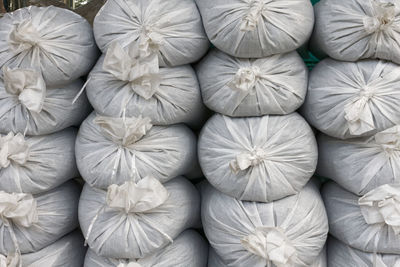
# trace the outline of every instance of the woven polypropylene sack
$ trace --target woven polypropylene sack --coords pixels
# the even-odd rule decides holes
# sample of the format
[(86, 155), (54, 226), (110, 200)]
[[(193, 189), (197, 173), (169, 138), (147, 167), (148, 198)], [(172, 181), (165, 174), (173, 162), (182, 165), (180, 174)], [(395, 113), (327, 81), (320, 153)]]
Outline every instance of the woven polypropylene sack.
[(322, 0), (315, 5), (315, 24), (310, 46), (313, 50), (322, 52), (337, 60), (348, 61), (357, 61), (361, 59), (376, 58), (392, 61), (399, 64), (400, 62), (400, 32), (399, 28), (400, 24), (400, 13), (399, 9), (400, 1), (396, 0), (384, 0), (380, 1), (372, 0)]
[[(120, 75), (115, 76), (104, 67), (104, 56), (102, 56), (90, 73), (86, 91), (90, 102), (93, 106), (97, 113), (107, 116), (120, 117), (124, 114), (127, 116), (137, 116), (142, 115), (151, 118), (154, 123), (158, 125), (165, 125), (179, 123), (198, 124), (203, 122), (202, 118), (206, 112), (202, 102), (200, 90), (196, 76), (192, 68), (188, 65), (169, 68), (161, 68), (153, 73), (154, 79), (149, 79), (150, 83), (154, 81), (154, 86), (149, 87), (143, 87), (143, 75), (138, 77), (124, 79)], [(127, 69), (121, 69), (118, 73), (125, 71)], [(152, 93), (148, 93), (151, 89)]]
[[(195, 187), (188, 181), (182, 177), (178, 177), (162, 185), (154, 178), (148, 177), (139, 181), (137, 185), (129, 185), (132, 191), (126, 190), (124, 194), (114, 195), (114, 197), (125, 197), (129, 200), (121, 202), (124, 210), (115, 207), (110, 199), (112, 195), (110, 187), (107, 191), (90, 187), (86, 184), (82, 193), (79, 204), (79, 219), (82, 231), (87, 239), (89, 246), (97, 255), (112, 258), (128, 259), (143, 258), (166, 246), (185, 230), (196, 225), (199, 219), (200, 207), (199, 195)], [(124, 190), (126, 183), (118, 191)], [(165, 194), (165, 198), (159, 199)], [(154, 186), (158, 183), (157, 189)], [(137, 198), (132, 200), (127, 198)]]
[(351, 247), (367, 252), (388, 253), (400, 254), (400, 230), (398, 225), (400, 225), (398, 206), (400, 197), (400, 188), (399, 184), (393, 185), (383, 185), (369, 192), (362, 197), (356, 195), (345, 190), (333, 182), (325, 184), (322, 190), (322, 194), (328, 215), (330, 234)]
[(302, 113), (311, 125), (330, 136), (342, 139), (352, 138), (360, 136), (369, 136), (400, 123), (400, 107), (398, 103), (400, 100), (400, 91), (397, 89), (400, 84), (400, 66), (389, 62), (376, 60), (365, 60), (354, 63), (352, 62), (342, 62), (331, 59), (325, 59), (316, 65), (313, 69), (310, 74), (307, 96), (304, 104), (302, 107)]
[(347, 190), (358, 195), (363, 195), (381, 185), (395, 183), (400, 183), (400, 153), (399, 146), (400, 126), (395, 126), (370, 137), (366, 137), (347, 140), (336, 139), (322, 134), (318, 137), (319, 156), (317, 170), (317, 174), (321, 176), (330, 178)]
[(48, 86), (53, 86), (66, 84), (88, 73), (97, 59), (98, 54), (98, 50), (95, 43), (91, 27), (87, 21), (77, 14), (69, 10), (52, 6), (46, 7), (42, 7), (30, 6), (30, 7), (19, 9), (13, 12), (5, 14), (0, 20), (0, 69), (5, 66), (23, 68), (33, 68), (41, 72)]
[(76, 230), (55, 242), (44, 248), (36, 252), (25, 254), (23, 254), (21, 258), (22, 266), (36, 266), (67, 267), (79, 267), (83, 266), (85, 255), (86, 249), (84, 246), (84, 240), (80, 232)]
[[(23, 92), (9, 93), (12, 91), (6, 90), (8, 83), (4, 84), (0, 79), (0, 133), (5, 134), (12, 132), (16, 133), (19, 132), (29, 135), (43, 135), (53, 133), (64, 129), (71, 126), (77, 126), (86, 118), (91, 109), (90, 105), (85, 94), (81, 95), (73, 104), (72, 102), (80, 90), (83, 84), (81, 80), (77, 80), (65, 86), (54, 88), (48, 88), (41, 86), (34, 88), (42, 91), (35, 91), (34, 94), (30, 94), (30, 83), (20, 87), (14, 82), (15, 87)], [(26, 72), (28, 70), (21, 70)]]
[(158, 55), (160, 66), (176, 66), (194, 62), (201, 58), (208, 51), (209, 44), (202, 25), (200, 15), (193, 0), (171, 0), (167, 1), (159, 0), (109, 0), (101, 9), (94, 19), (94, 33), (97, 44), (104, 54), (112, 42), (118, 42), (124, 47), (136, 42), (142, 55), (153, 54)]
[(282, 53), (289, 52), (295, 50), (305, 43), (311, 34), (314, 22), (313, 9), (310, 0), (293, 0), (289, 2), (278, 0), (195, 0), (202, 16), (204, 26), (208, 37), (213, 44), (220, 50), (233, 56), (247, 58), (257, 58)]
[(317, 258), (324, 246), (328, 231), (328, 223), (324, 206), (316, 185), (310, 182), (300, 193), (274, 202), (266, 203), (240, 201), (219, 192), (209, 185), (203, 185), (202, 191), (202, 221), (205, 233), (211, 245), (227, 266), (244, 266), (263, 267), (271, 265), (280, 266), (310, 266)]
[(199, 160), (204, 174), (211, 184), (224, 193), (242, 200), (268, 202), (294, 194), (301, 190), (314, 173), (317, 163), (317, 144), (312, 130), (303, 118), (296, 113), (282, 116), (270, 116), (243, 118), (232, 118), (221, 115), (214, 115), (203, 128), (199, 140)]
[[(78, 226), (78, 203), (80, 191), (80, 187), (74, 181), (70, 181), (60, 186), (45, 193), (34, 195), (18, 193), (7, 194), (9, 193), (0, 192), (2, 205), (0, 225), (0, 253), (4, 255), (13, 254), (19, 246), (21, 253), (29, 253), (37, 251), (51, 244), (73, 230)], [(15, 243), (13, 236), (15, 234)]]
[(383, 267), (394, 267), (399, 266), (400, 262), (400, 255), (390, 254), (371, 253), (365, 252), (358, 250), (346, 245), (333, 237), (329, 237), (327, 242), (328, 250), (328, 267), (350, 267), (348, 266), (366, 267), (376, 266)]
[(158, 251), (144, 258), (136, 260), (113, 259), (101, 257), (97, 255), (90, 249), (86, 255), (84, 267), (112, 267), (119, 266), (119, 264), (126, 264), (122, 266), (129, 266), (130, 263), (135, 263), (139, 266), (144, 267), (174, 267), (178, 266), (203, 267), (207, 267), (207, 254), (208, 245), (199, 234), (192, 230), (186, 230), (175, 239), (173, 243)]
[(77, 130), (70, 128), (53, 134), (38, 136), (23, 137), (21, 133), (14, 134), (10, 133), (4, 136), (0, 136), (0, 189), (9, 193), (14, 192), (37, 194), (47, 191), (56, 187), (68, 180), (79, 176), (75, 158), (75, 141)]
[(306, 66), (301, 58), (296, 52), (292, 52), (285, 54), (280, 54), (258, 59), (241, 59), (233, 57), (216, 50), (212, 50), (200, 63), (196, 69), (200, 84), (204, 103), (211, 109), (217, 112), (225, 115), (237, 117), (246, 116), (257, 116), (269, 114), (287, 114), (296, 110), (303, 102), (307, 91), (308, 71)]
[[(189, 128), (183, 125), (159, 126), (150, 126), (144, 118), (131, 119), (124, 125), (123, 119), (97, 116), (93, 112), (81, 125), (76, 142), (76, 155), (78, 168), (84, 180), (92, 186), (105, 189), (111, 184), (120, 184), (126, 181), (133, 180), (137, 181), (146, 176), (151, 175), (163, 182), (167, 181), (177, 176), (190, 173), (197, 166), (196, 138)], [(139, 135), (131, 140), (123, 139), (130, 134)], [(108, 127), (113, 128), (110, 132)], [(144, 128), (148, 126), (152, 129)], [(141, 125), (142, 121), (145, 125)]]

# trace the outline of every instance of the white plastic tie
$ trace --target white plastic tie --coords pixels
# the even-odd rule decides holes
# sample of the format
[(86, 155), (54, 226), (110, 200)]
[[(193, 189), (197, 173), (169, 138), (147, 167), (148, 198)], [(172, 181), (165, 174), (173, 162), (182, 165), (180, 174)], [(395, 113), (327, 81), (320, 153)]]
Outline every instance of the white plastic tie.
[(11, 132), (5, 136), (0, 136), (0, 168), (7, 168), (12, 162), (16, 163), (20, 165), (24, 165), (29, 158), (29, 147), (25, 140), (23, 135), (19, 133), (15, 134)]
[(240, 30), (248, 32), (249, 31), (254, 31), (256, 28), (259, 21), (262, 17), (262, 13), (264, 8), (264, 1), (262, 0), (252, 0), (250, 3), (248, 12), (246, 14), (242, 19), (242, 21), (240, 26)]
[(259, 67), (255, 66), (250, 66), (252, 67), (244, 67), (239, 69), (233, 78), (228, 84), (228, 85), (231, 89), (236, 90), (241, 92), (245, 92), (250, 93), (254, 91), (252, 90), (255, 86), (260, 75), (260, 71)]
[(242, 153), (236, 156), (236, 159), (232, 160), (229, 165), (230, 165), (231, 170), (235, 173), (245, 170), (253, 166), (255, 166), (261, 164), (267, 157), (267, 153), (263, 149), (255, 147), (252, 151), (248, 152)]
[(371, 1), (373, 16), (364, 18), (363, 22), (365, 30), (369, 34), (381, 32), (386, 32), (392, 25), (395, 19), (396, 13), (396, 5), (392, 2), (375, 0)]

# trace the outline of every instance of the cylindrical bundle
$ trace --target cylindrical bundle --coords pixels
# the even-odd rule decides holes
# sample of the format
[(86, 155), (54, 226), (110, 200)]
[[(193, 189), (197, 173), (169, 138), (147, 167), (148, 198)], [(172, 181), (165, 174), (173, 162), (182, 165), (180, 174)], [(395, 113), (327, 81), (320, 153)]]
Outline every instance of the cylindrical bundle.
[(388, 184), (380, 186), (360, 197), (345, 190), (333, 182), (329, 182), (322, 188), (322, 193), (328, 216), (330, 233), (335, 237), (351, 247), (367, 252), (388, 253), (400, 254), (400, 213), (399, 209), (400, 203), (400, 184)]
[(195, 187), (188, 181), (182, 177), (178, 177), (162, 185), (156, 178), (148, 176), (136, 183), (132, 181), (126, 182), (120, 186), (112, 184), (107, 191), (101, 189), (93, 188), (86, 184), (83, 190), (79, 204), (79, 218), (82, 231), (90, 247), (97, 255), (110, 258), (129, 259), (143, 258), (166, 246), (185, 230), (196, 225), (199, 221), (200, 205), (199, 195)]
[(218, 114), (213, 116), (204, 126), (199, 139), (199, 160), (204, 174), (211, 184), (224, 193), (239, 199), (244, 200), (267, 202), (295, 194), (301, 190), (314, 173), (317, 163), (317, 144), (312, 130), (303, 118), (296, 113), (282, 116), (270, 116), (243, 118), (232, 118)]
[(325, 59), (316, 65), (310, 73), (307, 96), (304, 104), (302, 107), (303, 114), (308, 121), (319, 130), (330, 136), (342, 139), (352, 138), (360, 136), (369, 136), (400, 123), (400, 89), (400, 66), (390, 62), (375, 60), (365, 60), (357, 62), (342, 62), (331, 59)]
[(149, 175), (153, 176), (163, 183), (177, 176), (189, 173), (197, 165), (196, 138), (189, 128), (183, 125), (159, 126), (152, 126), (149, 119), (140, 117), (120, 118), (102, 117), (93, 113), (81, 124), (76, 143), (76, 156), (78, 168), (84, 180), (92, 186), (105, 189), (112, 184), (121, 184), (127, 181), (133, 180), (137, 181)]
[(386, 184), (400, 183), (400, 126), (397, 125), (388, 129), (378, 133), (371, 137), (366, 137), (347, 140), (336, 139), (322, 134), (318, 137), (319, 155), (317, 170), (317, 174), (332, 179), (348, 191), (358, 195), (363, 195), (379, 186)]
[(280, 53), (284, 53), (296, 50), (308, 40), (311, 34), (314, 22), (313, 9), (310, 0), (293, 0), (289, 1), (275, 0), (195, 0), (202, 16), (204, 26), (208, 37), (213, 44), (220, 50), (233, 56), (247, 58), (258, 58)]
[[(170, 67), (159, 68), (158, 63), (153, 61), (149, 62), (148, 61), (132, 63), (135, 59), (130, 56), (129, 48), (124, 50), (117, 42), (109, 48), (106, 55), (101, 57), (89, 75), (89, 80), (86, 91), (90, 102), (98, 113), (106, 116), (121, 117), (125, 114), (127, 116), (137, 116), (142, 115), (151, 118), (154, 123), (158, 125), (165, 125), (179, 123), (186, 123), (193, 124), (201, 122), (205, 114), (205, 109), (202, 102), (200, 90), (196, 76), (192, 68), (188, 65), (168, 68)], [(132, 47), (133, 52), (136, 48)]]
[(83, 84), (81, 80), (74, 81), (67, 85), (58, 87), (47, 88), (41, 73), (30, 69), (17, 69), (3, 68), (3, 80), (0, 80), (0, 133), (7, 134), (12, 131), (13, 133), (20, 132), (29, 135), (41, 135), (53, 133), (64, 129), (71, 126), (79, 125), (88, 114), (91, 108), (85, 94), (81, 95), (73, 104), (72, 102), (81, 89)]
[(216, 50), (212, 50), (200, 63), (197, 68), (197, 73), (199, 80), (204, 103), (211, 109), (217, 112), (225, 115), (237, 117), (246, 116), (258, 116), (268, 114), (287, 114), (296, 110), (303, 102), (307, 91), (308, 71), (302, 59), (296, 52), (292, 52), (285, 54), (280, 54), (258, 59), (241, 59), (233, 57)]
[(139, 58), (154, 58), (158, 61), (160, 66), (176, 66), (191, 63), (196, 61), (204, 55), (208, 49), (209, 43), (203, 28), (200, 15), (193, 0), (109, 0), (102, 8), (96, 16), (94, 20), (94, 33), (97, 44), (104, 54), (110, 45), (115, 42), (120, 43), (124, 48), (131, 44), (136, 47), (136, 51), (131, 51), (138, 54)]
[(95, 43), (91, 27), (85, 19), (73, 12), (66, 9), (54, 7), (55, 6), (43, 7), (30, 6), (30, 7), (19, 9), (11, 13), (6, 13), (4, 17), (0, 20), (0, 69), (6, 66), (14, 68), (33, 68), (42, 73), (45, 81), (50, 86), (66, 84), (88, 73), (96, 61), (98, 54), (98, 50)]
[(328, 258), (328, 267), (347, 267), (351, 266), (362, 267), (395, 267), (400, 266), (400, 255), (392, 254), (369, 253), (358, 250), (346, 245), (338, 240), (331, 236), (330, 236), (327, 243), (328, 251), (327, 250)]
[(128, 266), (153, 267), (175, 267), (179, 266), (202, 267), (206, 267), (207, 265), (208, 245), (202, 237), (196, 232), (192, 230), (186, 230), (175, 239), (174, 242), (164, 248), (153, 253), (146, 257), (139, 259), (122, 260), (116, 259), (106, 258), (99, 256), (93, 251), (89, 250), (86, 256), (84, 267), (105, 267)]
[(202, 188), (202, 221), (205, 233), (211, 245), (227, 266), (250, 266), (254, 267), (277, 266), (296, 266), (308, 267), (314, 262), (322, 250), (324, 246), (328, 231), (328, 223), (324, 206), (316, 185), (311, 182), (297, 195), (284, 198), (280, 200), (268, 203), (252, 202), (241, 201), (221, 193), (206, 183)]
[(80, 189), (77, 183), (70, 181), (60, 186), (45, 193), (34, 195), (22, 193), (6, 193), (0, 190), (0, 254), (7, 255), (12, 254), (19, 251), (24, 254), (38, 251), (51, 244), (66, 234), (78, 227), (78, 204)]
[(361, 59), (375, 58), (387, 60), (400, 64), (400, 33), (399, 29), (400, 23), (399, 0), (322, 0), (314, 7), (315, 17), (315, 21), (314, 30), (310, 44), (311, 49), (317, 51), (319, 55), (324, 53), (337, 60), (350, 61), (357, 61)]
[(36, 252), (20, 255), (0, 255), (0, 266), (15, 267), (20, 263), (24, 266), (63, 267), (81, 267), (83, 266), (86, 249), (84, 246), (84, 240), (80, 232), (76, 230), (44, 248)]
[[(208, 263), (208, 267), (229, 267), (223, 261), (220, 256), (217, 255), (214, 249), (210, 246), (209, 253)], [(316, 260), (310, 265), (306, 266), (309, 267), (327, 267), (327, 258), (325, 246), (324, 248), (320, 253)], [(289, 267), (288, 265), (284, 265), (281, 267)], [(295, 266), (303, 266), (301, 265), (292, 265)], [(240, 267), (239, 265), (236, 267)], [(234, 265), (233, 265), (231, 266), (236, 266)]]
[(0, 190), (10, 193), (15, 192), (37, 194), (47, 191), (56, 187), (68, 180), (80, 176), (76, 165), (75, 156), (75, 141), (77, 130), (70, 128), (63, 131), (48, 135), (24, 137), (21, 133), (15, 134), (11, 132), (8, 134), (0, 137)]

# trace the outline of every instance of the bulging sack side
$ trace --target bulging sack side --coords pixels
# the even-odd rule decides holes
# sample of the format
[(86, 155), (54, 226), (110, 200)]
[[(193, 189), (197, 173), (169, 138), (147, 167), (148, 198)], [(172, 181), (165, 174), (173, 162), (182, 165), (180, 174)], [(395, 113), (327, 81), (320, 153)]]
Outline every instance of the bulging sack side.
[(15, 134), (11, 132), (6, 135), (0, 135), (0, 190), (10, 193), (15, 192), (36, 194), (44, 192), (54, 188), (60, 185), (68, 180), (79, 176), (78, 170), (76, 165), (74, 148), (77, 131), (72, 128), (49, 135), (24, 137), (21, 133)]
[(292, 52), (285, 54), (280, 54), (258, 59), (241, 59), (233, 57), (216, 50), (212, 50), (199, 64), (196, 69), (200, 84), (204, 103), (211, 109), (217, 112), (225, 115), (237, 117), (246, 116), (258, 116), (270, 114), (287, 114), (292, 112), (299, 108), (303, 102), (307, 91), (308, 71), (300, 56), (296, 52)]
[(91, 27), (87, 21), (77, 14), (69, 10), (52, 6), (44, 7), (29, 6), (31, 7), (22, 8), (10, 13), (6, 13), (4, 17), (0, 20), (0, 68), (7, 66), (14, 68), (33, 68), (42, 73), (47, 85), (52, 86), (57, 86), (69, 83), (88, 73), (96, 61), (98, 54)]
[(106, 258), (96, 255), (93, 250), (89, 250), (86, 256), (84, 267), (112, 267), (119, 266), (128, 267), (132, 266), (143, 267), (174, 267), (179, 266), (202, 267), (206, 267), (207, 265), (208, 244), (204, 240), (198, 233), (192, 230), (186, 230), (175, 239), (174, 242), (146, 257), (139, 259), (129, 259), (131, 260)]
[(267, 202), (295, 194), (301, 190), (314, 173), (316, 167), (318, 154), (316, 141), (313, 132), (304, 119), (296, 113), (282, 116), (270, 116), (243, 118), (232, 118), (221, 115), (214, 115), (204, 126), (199, 139), (199, 160), (204, 174), (210, 183), (222, 192), (239, 199), (244, 200)]
[(400, 266), (400, 256), (395, 254), (385, 254), (364, 252), (353, 248), (348, 246), (331, 236), (330, 236), (327, 243), (328, 251), (328, 267), (348, 267), (350, 266), (365, 267), (377, 266), (382, 267), (395, 267)]
[(149, 176), (136, 183), (132, 181), (127, 182), (120, 186), (112, 185), (106, 190), (93, 188), (86, 184), (82, 193), (79, 204), (79, 219), (82, 231), (89, 246), (97, 255), (110, 258), (127, 259), (143, 258), (168, 245), (180, 234), (185, 230), (196, 225), (199, 221), (200, 205), (199, 195), (195, 187), (183, 177), (178, 177), (162, 185), (159, 181)]
[(187, 123), (192, 124), (201, 123), (205, 113), (205, 109), (202, 102), (200, 90), (196, 76), (193, 70), (189, 65), (167, 68), (168, 67), (159, 68), (158, 62), (137, 59), (136, 55), (129, 55), (131, 51), (136, 51), (134, 47), (131, 50), (122, 48), (119, 44), (115, 44), (108, 49), (106, 56), (101, 57), (89, 75), (86, 91), (89, 100), (96, 112), (102, 115), (114, 117), (122, 117), (124, 114), (129, 117), (142, 115), (150, 118), (154, 124), (161, 125), (166, 125), (180, 123)]
[(201, 17), (193, 0), (172, 0), (168, 1), (158, 0), (112, 0), (106, 2), (94, 19), (94, 33), (97, 44), (104, 54), (108, 47), (114, 42), (119, 42), (123, 48), (134, 42), (142, 58), (155, 56), (160, 66), (177, 66), (191, 63), (196, 61), (202, 57), (208, 49), (209, 43), (204, 31), (201, 21)]
[(196, 138), (189, 128), (183, 125), (159, 126), (153, 126), (148, 118), (137, 117), (123, 118), (115, 118), (99, 116), (93, 112), (81, 125), (76, 142), (76, 156), (78, 168), (84, 180), (92, 186), (105, 189), (112, 184), (120, 184), (131, 180), (138, 181), (148, 175), (154, 176), (163, 183), (177, 176), (189, 173), (197, 165)]
[(310, 1), (304, 0), (293, 0), (289, 2), (277, 0), (195, 0), (202, 16), (204, 26), (208, 37), (213, 44), (220, 50), (233, 56), (247, 58), (258, 58), (276, 54), (284, 53), (296, 50), (307, 41), (311, 34), (314, 22), (313, 8)]
[(398, 64), (400, 63), (400, 32), (399, 28), (400, 24), (400, 1), (396, 0), (322, 0), (316, 4), (314, 9), (315, 15), (315, 24), (310, 46), (314, 50), (321, 51), (335, 59), (345, 61), (355, 61), (373, 58), (388, 60)]
[(328, 232), (328, 221), (323, 203), (316, 185), (310, 182), (300, 193), (274, 202), (266, 203), (241, 201), (223, 194), (205, 183), (202, 188), (202, 221), (205, 233), (210, 243), (227, 266), (252, 266), (256, 267), (275, 266), (279, 267), (300, 266), (311, 266), (323, 249)]
[(375, 60), (365, 60), (357, 62), (342, 62), (331, 59), (325, 59), (316, 65), (311, 72), (309, 81), (308, 90), (305, 102), (302, 108), (302, 113), (308, 121), (312, 125), (322, 132), (330, 136), (341, 139), (345, 139), (363, 136), (369, 136), (400, 123), (400, 107), (398, 103), (400, 100), (400, 92), (398, 88), (400, 84), (400, 67), (390, 62)]
[(379, 186), (386, 184), (400, 183), (400, 126), (397, 125), (381, 132), (376, 133), (374, 136), (345, 140), (336, 139), (322, 134), (318, 137), (319, 156), (317, 170), (317, 174), (321, 176), (330, 178), (347, 190), (358, 195), (363, 195)]
[(330, 234), (341, 241), (350, 246), (365, 252), (387, 253), (400, 254), (400, 213), (399, 209), (400, 203), (400, 184), (388, 184), (380, 186), (360, 197), (345, 190), (333, 182), (329, 182), (322, 188), (322, 194), (328, 215)]
[(74, 81), (67, 85), (58, 87), (47, 88), (41, 73), (29, 68), (25, 69), (4, 67), (3, 70), (3, 76), (0, 80), (0, 133), (7, 134), (11, 131), (15, 133), (20, 132), (29, 135), (41, 135), (50, 134), (64, 129), (73, 126), (79, 125), (88, 114), (91, 108), (85, 94), (81, 95), (73, 104), (72, 102), (81, 89), (83, 84), (81, 80)]
[(60, 186), (45, 193), (34, 195), (22, 193), (10, 193), (0, 192), (0, 232), (2, 233), (0, 237), (0, 254), (6, 255), (31, 253), (43, 249), (73, 230), (78, 227), (78, 204), (80, 189), (78, 185), (72, 180)]

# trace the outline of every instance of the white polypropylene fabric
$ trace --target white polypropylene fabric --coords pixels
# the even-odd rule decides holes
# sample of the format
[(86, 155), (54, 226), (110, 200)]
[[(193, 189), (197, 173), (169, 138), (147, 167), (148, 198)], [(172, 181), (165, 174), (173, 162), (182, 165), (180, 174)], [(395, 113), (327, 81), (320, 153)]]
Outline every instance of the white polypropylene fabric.
[[(65, 86), (54, 88), (46, 88), (44, 99), (40, 98), (34, 98), (30, 92), (31, 86), (31, 82), (23, 83), (27, 79), (23, 78), (19, 82), (8, 79), (3, 82), (0, 78), (0, 133), (7, 134), (10, 132), (20, 132), (29, 135), (41, 135), (53, 133), (64, 129), (71, 126), (79, 125), (88, 114), (91, 108), (89, 103), (85, 95), (81, 95), (73, 105), (72, 101), (81, 89), (83, 84), (81, 80), (77, 80)], [(11, 91), (9, 82), (16, 82), (11, 84), (13, 87), (17, 87), (20, 89)], [(20, 77), (23, 73), (17, 72), (13, 72), (13, 76)], [(21, 99), (22, 92), (27, 91), (29, 92)], [(34, 76), (35, 78), (40, 79), (40, 76)], [(40, 106), (40, 110), (35, 108)]]
[(233, 56), (247, 58), (258, 58), (281, 53), (289, 52), (297, 49), (307, 41), (311, 34), (314, 22), (313, 8), (310, 1), (306, 0), (291, 0), (290, 2), (278, 0), (195, 0), (202, 16), (204, 26), (208, 37), (213, 44), (220, 50)]
[(328, 267), (347, 267), (351, 266), (364, 267), (400, 267), (400, 255), (390, 254), (369, 253), (358, 250), (346, 245), (333, 237), (329, 237), (327, 242), (328, 252)]
[(308, 71), (302, 59), (296, 52), (292, 52), (285, 54), (280, 54), (258, 59), (241, 59), (233, 57), (216, 50), (212, 50), (200, 63), (196, 69), (199, 80), (204, 103), (211, 109), (217, 112), (225, 115), (237, 117), (246, 116), (258, 116), (268, 114), (287, 114), (296, 110), (303, 102), (307, 91)]
[(162, 249), (146, 257), (139, 259), (124, 260), (99, 257), (94, 251), (89, 250), (86, 256), (84, 267), (164, 267), (176, 267), (180, 266), (201, 267), (206, 267), (207, 265), (208, 244), (204, 240), (198, 233), (192, 230), (186, 230), (175, 239), (174, 242)]
[(66, 9), (54, 7), (55, 6), (43, 7), (30, 6), (30, 7), (19, 9), (11, 13), (7, 13), (0, 21), (0, 68), (7, 66), (14, 68), (33, 68), (42, 73), (45, 80), (48, 86), (53, 86), (66, 84), (88, 73), (91, 68), (96, 61), (98, 52), (93, 36), (91, 27), (85, 19), (73, 12)]
[(329, 137), (321, 134), (318, 138), (319, 156), (317, 170), (318, 175), (330, 178), (348, 190), (357, 195), (364, 195), (369, 191), (383, 184), (400, 183), (400, 126), (397, 125), (393, 127), (378, 133), (371, 137), (366, 137), (347, 140), (341, 140)]
[[(144, 209), (136, 208), (122, 208), (115, 205), (110, 206), (110, 201), (106, 201), (110, 194), (111, 188), (106, 191), (85, 185), (79, 204), (79, 217), (81, 228), (91, 249), (100, 256), (112, 258), (130, 259), (143, 258), (164, 247), (170, 243), (181, 233), (186, 229), (195, 226), (199, 219), (200, 207), (200, 202), (199, 195), (196, 189), (192, 184), (182, 177), (178, 177), (162, 185), (154, 178), (152, 183), (159, 184), (156, 188), (165, 188), (168, 194), (168, 198), (161, 204), (155, 207), (152, 204)], [(131, 195), (132, 198), (136, 198), (137, 203), (152, 203), (157, 197), (157, 189), (152, 189), (153, 184), (139, 195)], [(148, 177), (140, 181), (138, 184), (150, 178)], [(124, 203), (132, 203), (131, 200)]]
[[(146, 66), (147, 62), (143, 63), (138, 60), (135, 66), (120, 66), (113, 69), (120, 69), (116, 78), (117, 71), (109, 72), (104, 66), (105, 56), (102, 56), (90, 73), (86, 91), (90, 101), (97, 113), (107, 116), (117, 117), (128, 116), (137, 116), (142, 115), (151, 118), (154, 124), (161, 125), (165, 125), (179, 123), (188, 123), (192, 124), (201, 122), (205, 112), (202, 102), (200, 90), (195, 72), (189, 65), (170, 68), (158, 68), (158, 63), (156, 67), (157, 71), (151, 70), (152, 67)], [(134, 72), (134, 76), (127, 79), (122, 77), (122, 70)], [(121, 63), (120, 60), (116, 60), (117, 65)], [(154, 73), (149, 75), (150, 70)], [(145, 73), (139, 76), (138, 73)]]
[[(148, 175), (153, 176), (163, 182), (165, 182), (177, 176), (190, 173), (197, 165), (196, 142), (196, 138), (189, 128), (183, 125), (159, 126), (153, 126), (142, 133), (140, 138), (132, 140), (119, 141), (117, 136), (113, 137), (107, 132), (109, 127), (119, 131), (121, 138), (136, 126), (135, 121), (141, 121), (145, 118), (114, 118), (97, 116), (93, 112), (82, 124), (77, 137), (76, 146), (76, 156), (78, 168), (84, 180), (92, 186), (105, 189), (112, 184), (121, 184), (126, 181), (133, 180), (137, 181)], [(106, 119), (103, 123), (99, 119)]]
[[(1, 193), (0, 200), (1, 204), (0, 235), (0, 254), (7, 255), (19, 250), (23, 253), (29, 253), (37, 251), (51, 244), (66, 234), (75, 229), (78, 225), (78, 204), (80, 189), (78, 185), (74, 182), (70, 181), (54, 189), (42, 194), (35, 195), (23, 194), (11, 194)], [(26, 220), (21, 221), (20, 214), (25, 214)], [(24, 213), (22, 211), (23, 207), (27, 209)]]
[(329, 220), (330, 232), (333, 236), (348, 245), (360, 250), (368, 252), (389, 253), (400, 254), (400, 235), (398, 234), (400, 223), (400, 211), (399, 209), (400, 191), (399, 185), (384, 185), (377, 188), (368, 193), (361, 198), (343, 189), (333, 182), (329, 182), (324, 187), (322, 192)]
[[(47, 191), (56, 187), (68, 180), (79, 176), (76, 164), (74, 147), (77, 130), (70, 128), (63, 131), (48, 135), (38, 136), (23, 137), (21, 133), (16, 134), (10, 133), (5, 136), (0, 136), (0, 190), (8, 192), (19, 192), (35, 194)], [(16, 143), (12, 142), (15, 138), (19, 138), (20, 143)], [(13, 139), (4, 142), (2, 141), (14, 135)]]
[(199, 139), (199, 160), (204, 174), (211, 184), (224, 193), (242, 200), (268, 202), (294, 194), (301, 190), (314, 173), (316, 167), (318, 154), (316, 141), (312, 130), (302, 117), (296, 113), (282, 116), (270, 116), (243, 118), (232, 118), (218, 114), (213, 116), (204, 126)]
[(328, 233), (328, 223), (324, 206), (316, 185), (310, 182), (299, 194), (268, 203), (252, 202), (243, 202), (221, 193), (209, 185), (204, 185), (202, 189), (202, 221), (205, 233), (211, 245), (225, 263), (229, 266), (247, 266), (258, 267), (273, 266), (280, 267), (301, 266), (305, 267), (311, 266), (322, 250)]
[(361, 59), (374, 58), (389, 60), (399, 64), (400, 62), (400, 19), (399, 0), (322, 0), (315, 5), (315, 22), (314, 31), (311, 41), (311, 46), (313, 50), (321, 51), (338, 60), (347, 61), (357, 61)]
[[(208, 267), (229, 267), (223, 261), (216, 253), (214, 249), (210, 246), (209, 253), (208, 263)], [(327, 260), (326, 249), (324, 248), (321, 252), (316, 260), (310, 265), (307, 267), (327, 267)]]
[(389, 62), (376, 60), (365, 60), (354, 63), (352, 62), (342, 62), (331, 59), (325, 59), (316, 65), (311, 72), (308, 87), (308, 91), (304, 105), (302, 107), (305, 118), (315, 127), (326, 134), (337, 138), (344, 139), (362, 136), (369, 136), (400, 123), (400, 107), (398, 104), (400, 100), (400, 91), (396, 89), (400, 79), (400, 66)]
[(202, 25), (200, 15), (193, 0), (171, 0), (167, 1), (159, 0), (109, 0), (102, 8), (96, 16), (94, 20), (94, 33), (97, 44), (104, 54), (113, 41), (120, 43), (124, 48), (134, 42), (142, 59), (155, 54), (160, 66), (176, 66), (194, 62), (201, 58), (208, 49), (209, 44)]

